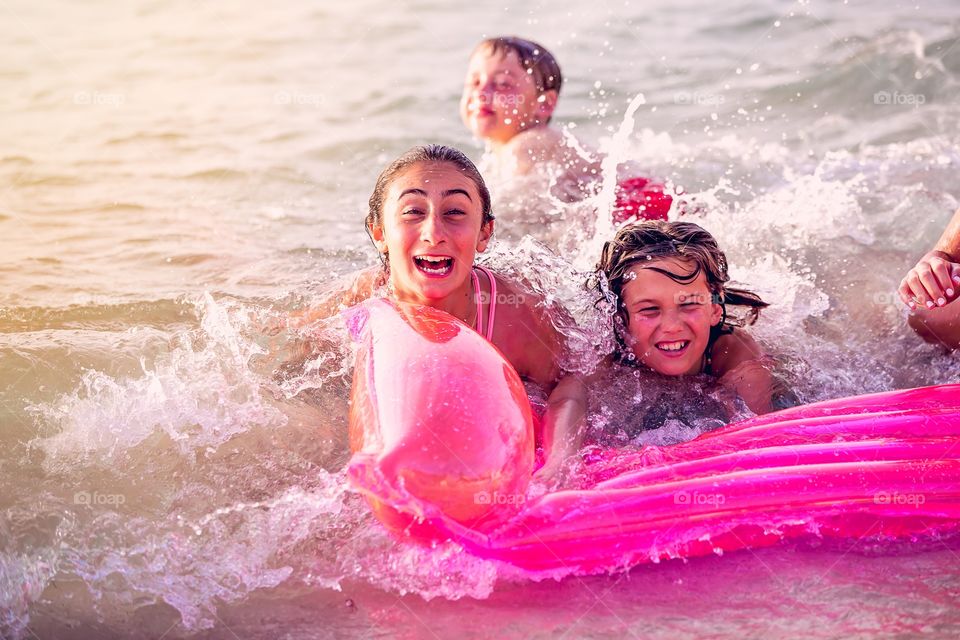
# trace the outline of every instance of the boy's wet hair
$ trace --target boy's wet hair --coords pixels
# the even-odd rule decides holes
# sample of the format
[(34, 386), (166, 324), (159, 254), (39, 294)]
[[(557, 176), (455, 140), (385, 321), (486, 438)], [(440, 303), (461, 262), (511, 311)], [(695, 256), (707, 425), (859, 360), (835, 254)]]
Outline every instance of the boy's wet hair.
[(481, 174), (473, 162), (462, 152), (455, 148), (437, 144), (429, 144), (411, 148), (396, 159), (381, 172), (376, 181), (374, 189), (369, 199), (368, 213), (365, 219), (365, 225), (369, 233), (369, 228), (382, 226), (384, 199), (391, 183), (404, 171), (413, 165), (426, 162), (445, 163), (453, 165), (475, 184), (480, 198), (483, 224), (494, 220), (490, 193)]
[(729, 280), (727, 258), (712, 235), (695, 223), (653, 220), (633, 223), (620, 228), (613, 239), (605, 244), (590, 285), (601, 294), (598, 304), (605, 301), (616, 305), (616, 336), (622, 350), (627, 350), (623, 335), (628, 325), (628, 314), (623, 304), (622, 291), (632, 272), (632, 267), (653, 261), (672, 258), (692, 263), (693, 271), (678, 273), (656, 266), (644, 267), (662, 274), (681, 284), (690, 284), (703, 272), (714, 301), (723, 307), (723, 319), (711, 329), (711, 342), (724, 333), (730, 333), (734, 328), (753, 324), (759, 316), (761, 310), (769, 305), (756, 294), (747, 290), (726, 286)]
[(482, 48), (488, 49), (492, 55), (506, 55), (513, 51), (519, 60), (522, 67), (533, 77), (538, 93), (542, 94), (547, 91), (552, 90), (559, 94), (562, 84), (562, 74), (558, 63), (554, 56), (543, 46), (533, 41), (513, 36), (502, 36), (486, 39), (477, 45), (476, 51)]

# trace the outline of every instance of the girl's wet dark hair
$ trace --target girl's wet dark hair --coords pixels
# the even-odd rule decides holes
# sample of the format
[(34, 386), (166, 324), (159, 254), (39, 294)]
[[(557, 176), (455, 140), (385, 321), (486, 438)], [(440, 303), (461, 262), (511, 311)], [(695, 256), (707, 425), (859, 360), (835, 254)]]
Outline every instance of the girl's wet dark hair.
[(731, 332), (734, 328), (754, 324), (762, 309), (770, 306), (756, 294), (747, 290), (726, 286), (729, 279), (727, 258), (712, 235), (695, 223), (654, 220), (629, 224), (618, 230), (613, 240), (605, 243), (594, 275), (589, 283), (602, 297), (597, 301), (598, 305), (606, 301), (615, 305), (615, 334), (622, 351), (628, 351), (624, 337), (628, 321), (628, 314), (622, 302), (622, 291), (632, 267), (640, 263), (671, 258), (692, 263), (693, 271), (679, 274), (657, 266), (645, 266), (682, 284), (690, 284), (703, 272), (714, 300), (724, 308), (721, 322), (711, 328), (711, 342), (722, 334)]

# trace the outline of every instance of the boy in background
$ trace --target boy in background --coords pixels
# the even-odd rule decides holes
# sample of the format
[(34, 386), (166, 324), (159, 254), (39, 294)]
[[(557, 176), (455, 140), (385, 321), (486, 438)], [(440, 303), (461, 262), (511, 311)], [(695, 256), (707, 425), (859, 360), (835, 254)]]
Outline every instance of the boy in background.
[[(515, 37), (496, 37), (483, 40), (471, 55), (460, 105), (461, 118), (470, 131), (487, 145), (489, 167), (496, 176), (527, 175), (536, 169), (552, 171), (555, 175), (553, 194), (563, 201), (574, 202), (598, 193), (600, 185), (602, 154), (582, 145), (572, 136), (550, 126), (562, 83), (562, 73), (554, 56), (542, 46), (532, 41)], [(642, 177), (633, 177), (618, 183), (616, 204), (612, 215), (614, 222), (621, 223), (634, 219), (666, 219), (672, 200), (662, 187)]]

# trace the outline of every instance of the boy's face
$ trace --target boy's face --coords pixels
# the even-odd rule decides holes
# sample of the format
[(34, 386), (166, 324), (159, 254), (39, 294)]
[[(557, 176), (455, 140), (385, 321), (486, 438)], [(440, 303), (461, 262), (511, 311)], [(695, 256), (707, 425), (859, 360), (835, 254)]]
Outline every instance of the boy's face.
[(532, 74), (527, 73), (515, 52), (510, 51), (504, 55), (491, 53), (489, 47), (481, 47), (471, 56), (460, 104), (460, 114), (465, 125), (479, 139), (500, 144), (506, 143), (517, 134), (533, 126), (546, 123), (552, 111), (556, 96), (553, 90), (540, 95)]
[(710, 328), (722, 320), (722, 306), (713, 302), (703, 271), (691, 283), (682, 284), (661, 273), (646, 267), (654, 267), (679, 275), (691, 274), (695, 267), (691, 262), (674, 258), (667, 258), (634, 264), (630, 271), (634, 274), (622, 288), (622, 298), (629, 318), (626, 342), (640, 363), (664, 375), (679, 375), (696, 374), (701, 370), (703, 356), (709, 344)]

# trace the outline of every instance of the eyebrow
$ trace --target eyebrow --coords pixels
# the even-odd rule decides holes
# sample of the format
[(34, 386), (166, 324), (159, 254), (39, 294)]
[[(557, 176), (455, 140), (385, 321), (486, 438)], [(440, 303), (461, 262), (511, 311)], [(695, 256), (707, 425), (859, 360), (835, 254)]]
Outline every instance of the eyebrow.
[[(470, 195), (466, 190), (458, 188), (453, 189), (442, 192), (442, 197), (446, 197), (457, 194), (462, 194), (467, 197), (468, 200), (473, 201)], [(410, 194), (422, 196), (427, 198), (427, 194), (424, 190), (416, 188), (411, 188), (402, 192), (398, 198), (398, 200)]]

